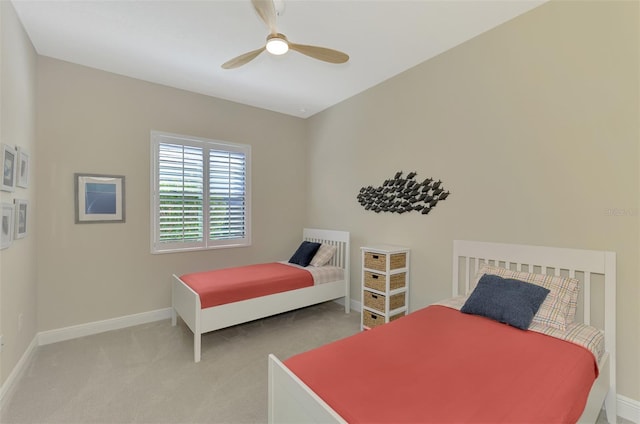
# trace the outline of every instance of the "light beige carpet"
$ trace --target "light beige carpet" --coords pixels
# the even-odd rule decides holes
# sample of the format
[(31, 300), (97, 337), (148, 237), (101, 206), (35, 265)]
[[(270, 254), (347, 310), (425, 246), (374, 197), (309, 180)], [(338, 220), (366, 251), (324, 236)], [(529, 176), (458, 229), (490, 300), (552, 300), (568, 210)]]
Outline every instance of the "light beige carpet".
[(179, 320), (179, 325), (173, 328), (168, 320), (39, 347), (8, 405), (0, 412), (0, 422), (5, 423), (262, 423), (267, 421), (267, 355), (272, 352), (282, 359), (359, 331), (359, 313), (344, 314), (344, 307), (332, 301), (311, 307), (206, 334), (202, 340), (202, 361), (197, 364), (193, 362), (192, 332)]
[[(332, 302), (322, 304), (203, 335), (202, 346), (202, 362), (193, 363), (192, 333), (182, 322), (173, 328), (168, 320), (39, 347), (9, 402), (0, 413), (0, 423), (262, 423), (267, 422), (267, 355), (272, 352), (282, 359), (355, 333), (359, 331), (359, 313), (344, 314), (344, 307)], [(604, 412), (597, 423), (605, 423)]]

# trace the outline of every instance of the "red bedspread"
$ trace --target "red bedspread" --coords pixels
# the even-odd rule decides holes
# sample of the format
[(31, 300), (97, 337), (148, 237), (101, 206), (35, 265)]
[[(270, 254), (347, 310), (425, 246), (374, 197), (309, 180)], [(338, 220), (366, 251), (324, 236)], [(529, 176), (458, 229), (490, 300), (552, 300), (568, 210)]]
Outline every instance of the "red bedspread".
[(306, 270), (280, 263), (267, 263), (246, 266), (229, 268), (183, 275), (179, 278), (200, 295), (201, 309), (219, 305), (287, 291), (314, 285), (313, 276)]
[(591, 387), (598, 373), (595, 359), (589, 351), (577, 345), (537, 333), (519, 330), (485, 318), (464, 314), (456, 310), (440, 306), (431, 306), (390, 323), (291, 358), (284, 363), (349, 423), (574, 423), (582, 413)]

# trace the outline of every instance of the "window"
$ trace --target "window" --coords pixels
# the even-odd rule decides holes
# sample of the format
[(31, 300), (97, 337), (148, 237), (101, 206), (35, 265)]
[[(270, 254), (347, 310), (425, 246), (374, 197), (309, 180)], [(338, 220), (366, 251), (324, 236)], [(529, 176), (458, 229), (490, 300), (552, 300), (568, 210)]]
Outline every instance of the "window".
[(151, 219), (152, 223), (152, 253), (246, 246), (250, 245), (250, 146), (158, 132), (153, 131), (151, 135), (152, 173), (151, 191), (152, 195)]

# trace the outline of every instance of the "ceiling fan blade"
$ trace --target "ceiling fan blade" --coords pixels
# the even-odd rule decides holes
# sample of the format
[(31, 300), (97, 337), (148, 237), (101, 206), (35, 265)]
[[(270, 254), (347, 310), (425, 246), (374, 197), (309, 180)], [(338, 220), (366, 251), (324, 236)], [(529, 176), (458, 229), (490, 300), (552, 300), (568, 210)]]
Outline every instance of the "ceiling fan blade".
[(264, 46), (248, 53), (243, 54), (228, 61), (220, 66), (224, 69), (231, 69), (239, 67), (249, 62), (255, 58), (266, 49)]
[(277, 34), (276, 23), (276, 13), (274, 4), (272, 0), (252, 0), (252, 3), (257, 13), (269, 29), (271, 34)]
[(289, 48), (303, 54), (322, 61), (338, 64), (347, 62), (349, 60), (349, 56), (342, 52), (335, 50), (322, 47), (289, 43)]

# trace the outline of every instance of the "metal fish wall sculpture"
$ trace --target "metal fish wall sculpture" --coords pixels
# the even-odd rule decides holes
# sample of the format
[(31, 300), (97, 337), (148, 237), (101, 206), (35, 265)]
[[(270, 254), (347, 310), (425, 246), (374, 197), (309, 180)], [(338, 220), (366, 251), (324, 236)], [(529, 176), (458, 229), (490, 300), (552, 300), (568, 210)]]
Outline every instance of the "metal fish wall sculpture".
[(357, 198), (358, 202), (367, 210), (373, 211), (377, 213), (383, 212), (400, 213), (415, 211), (425, 215), (429, 213), (436, 205), (440, 201), (445, 200), (451, 192), (445, 191), (440, 180), (435, 181), (431, 178), (427, 178), (421, 182), (415, 180), (417, 172), (411, 172), (403, 179), (403, 171), (398, 171), (392, 179), (385, 180), (383, 184), (376, 188), (370, 186), (361, 188)]

